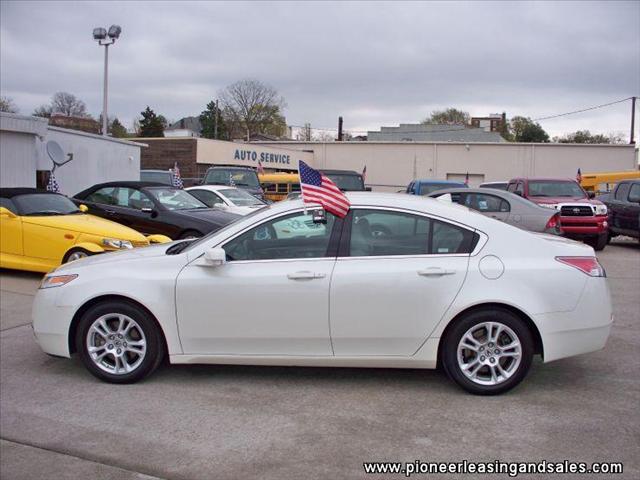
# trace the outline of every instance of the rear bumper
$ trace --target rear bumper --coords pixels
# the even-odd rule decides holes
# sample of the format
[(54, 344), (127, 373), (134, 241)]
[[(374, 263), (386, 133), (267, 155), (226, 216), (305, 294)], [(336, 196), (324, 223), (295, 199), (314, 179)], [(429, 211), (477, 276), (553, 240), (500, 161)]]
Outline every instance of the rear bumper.
[(561, 227), (565, 235), (569, 237), (582, 237), (599, 235), (608, 232), (608, 219), (606, 215), (600, 215), (598, 216), (587, 216), (583, 217), (575, 216), (560, 216)]
[(580, 299), (575, 309), (569, 312), (559, 312), (537, 315), (533, 318), (540, 331), (542, 340), (544, 361), (547, 362), (603, 349), (609, 336), (613, 321), (610, 294), (606, 278), (590, 278), (586, 283)]

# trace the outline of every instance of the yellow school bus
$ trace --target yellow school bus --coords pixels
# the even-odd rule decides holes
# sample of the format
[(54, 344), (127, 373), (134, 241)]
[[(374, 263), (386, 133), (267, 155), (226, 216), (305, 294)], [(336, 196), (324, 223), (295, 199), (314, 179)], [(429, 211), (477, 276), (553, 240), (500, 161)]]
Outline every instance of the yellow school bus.
[(298, 173), (286, 173), (281, 172), (275, 173), (258, 174), (259, 181), (265, 193), (266, 198), (273, 201), (279, 201), (285, 199), (290, 192), (300, 192), (300, 179)]
[(582, 174), (582, 178), (580, 184), (587, 192), (602, 193), (606, 193), (610, 192), (614, 185), (620, 181), (630, 179), (640, 178), (640, 170), (632, 170), (630, 171), (607, 172), (591, 173), (586, 173)]

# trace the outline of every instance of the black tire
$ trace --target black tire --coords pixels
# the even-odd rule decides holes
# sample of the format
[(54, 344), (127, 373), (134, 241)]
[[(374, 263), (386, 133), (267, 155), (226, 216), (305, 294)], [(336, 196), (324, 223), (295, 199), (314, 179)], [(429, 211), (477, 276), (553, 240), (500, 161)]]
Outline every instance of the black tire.
[(602, 251), (606, 246), (609, 242), (609, 233), (605, 233), (594, 237), (591, 237), (585, 240), (585, 243), (592, 247), (596, 251)]
[(204, 235), (200, 232), (195, 230), (187, 230), (183, 232), (182, 232), (178, 238), (179, 240), (190, 239), (199, 238), (203, 236)]
[[(152, 373), (162, 362), (164, 355), (164, 343), (162, 333), (148, 312), (134, 304), (123, 301), (105, 301), (90, 308), (82, 317), (78, 326), (75, 341), (76, 349), (84, 365), (92, 375), (106, 382), (120, 384), (133, 383), (141, 380)], [(91, 330), (93, 323), (101, 317), (107, 316), (106, 322), (113, 325), (118, 321), (115, 316), (119, 314), (127, 316), (137, 324), (128, 335), (139, 333), (135, 329), (140, 328), (146, 342), (146, 350), (143, 355), (129, 354), (129, 358), (141, 359), (132, 371), (125, 373), (111, 373), (98, 366), (91, 357), (87, 345), (88, 335), (96, 335)], [(113, 364), (115, 359), (114, 349), (104, 358), (105, 369)], [(141, 336), (137, 335), (133, 340), (141, 340)], [(123, 340), (127, 340), (126, 336)]]
[(63, 265), (64, 263), (68, 263), (70, 261), (70, 257), (75, 254), (80, 254), (85, 256), (86, 257), (93, 255), (94, 253), (89, 251), (82, 248), (73, 248), (67, 252), (64, 256), (62, 261)]
[[(489, 308), (470, 312), (458, 320), (447, 333), (443, 341), (442, 364), (448, 376), (467, 392), (479, 395), (496, 395), (509, 391), (520, 383), (526, 376), (531, 366), (534, 350), (534, 343), (532, 334), (525, 322), (519, 317), (506, 309), (496, 308)], [(476, 326), (481, 329), (480, 325), (486, 322), (491, 322), (508, 327), (520, 343), (520, 361), (518, 365), (511, 357), (500, 358), (496, 357), (498, 362), (508, 370), (510, 364), (513, 369), (509, 377), (493, 385), (481, 384), (482, 377), (476, 381), (467, 377), (460, 366), (458, 360), (458, 346), (463, 336), (471, 329)], [(490, 372), (489, 365), (486, 364), (477, 369), (478, 375), (486, 376)], [(498, 342), (504, 341), (509, 332), (498, 335)], [(489, 357), (480, 357), (480, 352), (476, 353), (478, 359), (485, 358), (489, 361)]]

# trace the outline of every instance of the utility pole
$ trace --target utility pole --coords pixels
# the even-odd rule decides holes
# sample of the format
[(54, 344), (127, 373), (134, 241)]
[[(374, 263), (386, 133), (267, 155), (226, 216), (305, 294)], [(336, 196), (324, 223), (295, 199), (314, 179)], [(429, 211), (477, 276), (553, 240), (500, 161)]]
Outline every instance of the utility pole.
[(343, 117), (341, 116), (339, 116), (338, 123), (338, 136), (337, 141), (343, 141)]
[(634, 136), (635, 124), (635, 120), (636, 100), (636, 96), (631, 97), (632, 102), (631, 121), (630, 143), (631, 144), (635, 144)]
[(214, 139), (218, 140), (218, 119), (219, 113), (218, 104), (218, 100), (216, 100), (215, 103), (214, 122)]

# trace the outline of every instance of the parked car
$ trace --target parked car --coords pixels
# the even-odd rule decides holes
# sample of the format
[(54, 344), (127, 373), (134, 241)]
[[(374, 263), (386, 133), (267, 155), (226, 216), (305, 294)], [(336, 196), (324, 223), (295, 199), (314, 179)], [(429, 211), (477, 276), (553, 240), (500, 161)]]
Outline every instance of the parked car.
[(64, 263), (99, 253), (146, 246), (155, 243), (169, 242), (170, 238), (160, 235), (146, 237), (134, 230), (113, 222), (85, 213), (87, 209), (84, 205), (76, 206), (73, 202), (63, 195), (33, 188), (1, 188), (0, 193), (0, 267), (32, 271), (45, 273)]
[(560, 212), (560, 219), (564, 235), (570, 238), (581, 240), (599, 251), (604, 249), (608, 240), (608, 223), (607, 208), (605, 204), (593, 198), (593, 194), (586, 193), (575, 180), (569, 179), (543, 178), (515, 178), (509, 181), (507, 191), (514, 193), (545, 207), (554, 209)]
[(185, 190), (179, 189), (158, 183), (146, 182), (110, 182), (95, 185), (75, 195), (73, 200), (78, 204), (85, 203), (91, 213), (118, 222), (142, 232), (153, 234), (158, 233), (166, 235), (174, 239), (195, 238), (216, 230), (236, 220), (239, 215), (210, 208)]
[(479, 185), (479, 188), (486, 188), (502, 190), (507, 190), (508, 185), (509, 181), (496, 181), (494, 182), (486, 182)]
[(445, 180), (421, 179), (412, 181), (407, 187), (406, 194), (426, 196), (435, 191), (450, 188), (469, 188), (465, 183)]
[(629, 180), (618, 183), (613, 191), (605, 201), (608, 208), (609, 222), (609, 237), (612, 238), (619, 235), (624, 235), (634, 237), (640, 239), (640, 180)]
[(252, 195), (261, 200), (265, 201), (265, 196), (255, 169), (248, 167), (234, 167), (216, 166), (208, 168), (202, 183), (204, 185), (222, 185), (238, 187), (247, 191)]
[(266, 203), (262, 201), (245, 191), (239, 188), (215, 185), (201, 185), (185, 189), (191, 194), (209, 207), (216, 207), (238, 215), (246, 215), (253, 212), (257, 209), (265, 207)]
[(149, 169), (145, 170), (140, 170), (140, 181), (147, 182), (152, 182), (159, 183), (167, 185), (172, 185), (172, 172), (169, 170), (162, 170)]
[(487, 216), (529, 231), (559, 235), (562, 234), (560, 218), (560, 212), (542, 207), (517, 195), (505, 191), (493, 189), (489, 191), (485, 188), (442, 189), (429, 195), (431, 197), (460, 204), (477, 211)]
[(320, 169), (319, 171), (333, 182), (341, 190), (345, 192), (348, 191), (371, 191), (371, 187), (365, 187), (363, 175), (355, 171), (349, 170), (327, 169)]
[[(299, 200), (276, 203), (203, 238), (123, 253), (109, 259), (89, 258), (68, 264), (47, 275), (34, 299), (32, 316), (35, 336), (44, 352), (66, 358), (76, 352), (88, 370), (102, 380), (115, 383), (132, 383), (150, 374), (167, 354), (170, 364), (191, 363), (418, 368), (434, 368), (441, 363), (451, 378), (468, 391), (479, 394), (497, 394), (513, 388), (525, 377), (535, 354), (542, 354), (544, 363), (604, 348), (612, 323), (611, 301), (605, 275), (591, 247), (559, 237), (533, 234), (493, 220), (456, 205), (401, 194), (347, 193), (352, 208), (343, 220)], [(314, 226), (315, 235), (293, 235), (285, 226), (295, 222)], [(387, 227), (391, 234), (373, 236), (372, 223)]]

